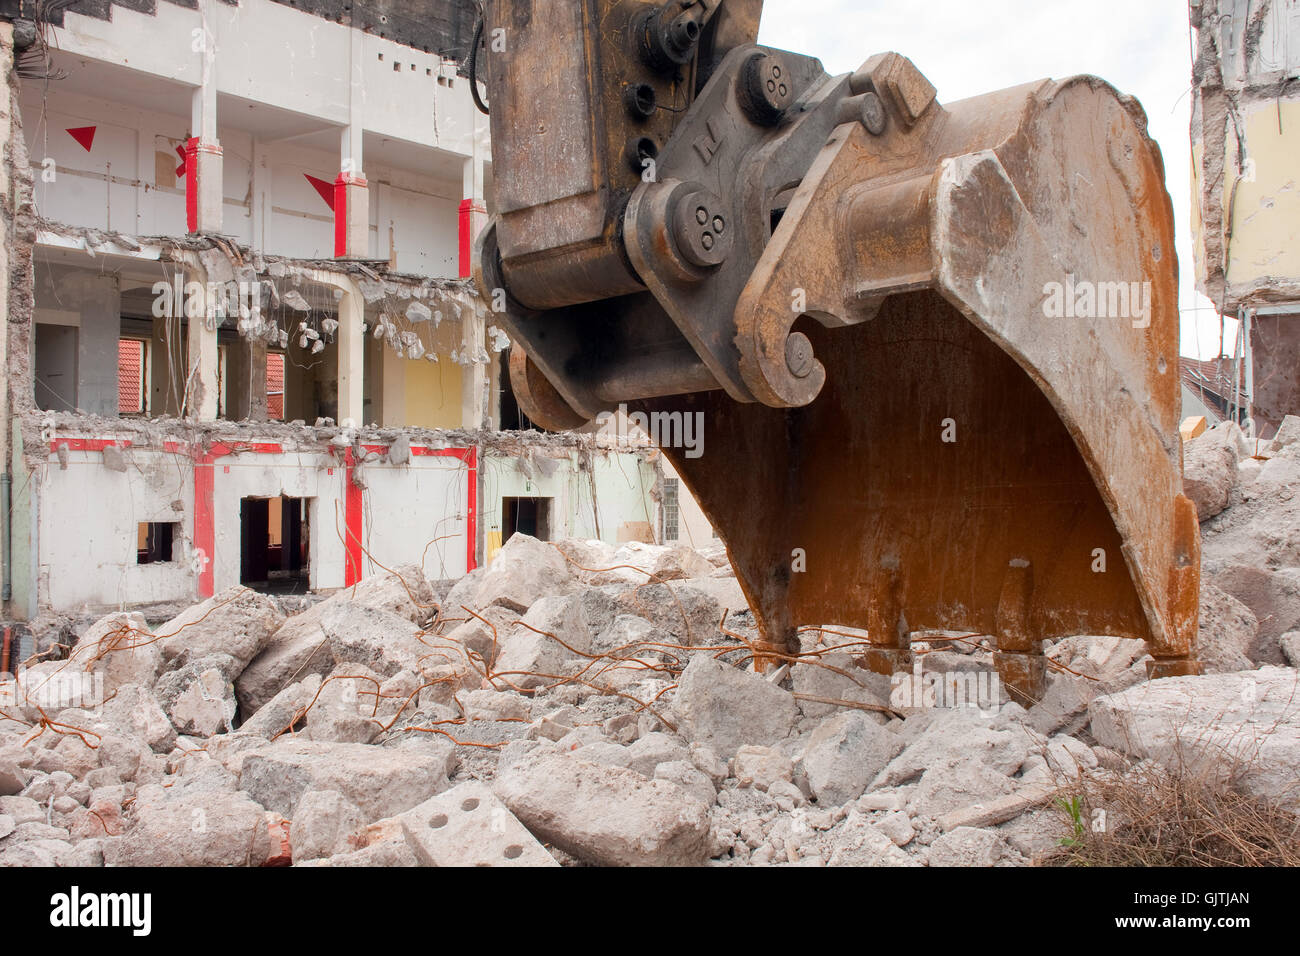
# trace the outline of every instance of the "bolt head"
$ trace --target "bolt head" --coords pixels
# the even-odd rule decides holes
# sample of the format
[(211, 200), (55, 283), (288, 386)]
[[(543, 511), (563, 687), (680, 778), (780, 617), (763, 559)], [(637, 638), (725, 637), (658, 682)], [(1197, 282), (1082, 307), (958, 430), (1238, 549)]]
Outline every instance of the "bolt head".
[(739, 101), (747, 116), (753, 121), (761, 125), (776, 125), (794, 102), (794, 89), (790, 81), (788, 69), (779, 57), (769, 54), (756, 54), (746, 62), (739, 76)]
[(815, 360), (811, 343), (804, 333), (795, 332), (788, 335), (785, 344), (785, 354), (787, 367), (791, 374), (798, 378), (806, 378), (813, 370), (815, 366)]
[(861, 111), (861, 120), (868, 132), (877, 136), (884, 132), (887, 124), (887, 115), (882, 102), (877, 94), (873, 92), (867, 92), (863, 97)]
[(706, 189), (696, 189), (682, 196), (677, 202), (672, 218), (672, 231), (674, 242), (681, 256), (693, 265), (706, 268), (719, 265), (727, 259), (733, 245), (732, 232), (726, 228), (726, 211), (720, 198)]

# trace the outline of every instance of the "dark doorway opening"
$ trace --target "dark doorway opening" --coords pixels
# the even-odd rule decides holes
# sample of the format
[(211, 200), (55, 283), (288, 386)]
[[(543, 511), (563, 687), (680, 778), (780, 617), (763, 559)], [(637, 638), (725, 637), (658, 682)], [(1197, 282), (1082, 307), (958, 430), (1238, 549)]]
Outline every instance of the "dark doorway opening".
[(283, 496), (269, 498), (249, 497), (241, 500), (241, 583), (255, 590), (273, 593), (303, 593), (309, 588), (309, 540), (308, 499)]
[(503, 531), (502, 544), (517, 532), (523, 533), (542, 540), (550, 540), (550, 498), (508, 497), (502, 499)]

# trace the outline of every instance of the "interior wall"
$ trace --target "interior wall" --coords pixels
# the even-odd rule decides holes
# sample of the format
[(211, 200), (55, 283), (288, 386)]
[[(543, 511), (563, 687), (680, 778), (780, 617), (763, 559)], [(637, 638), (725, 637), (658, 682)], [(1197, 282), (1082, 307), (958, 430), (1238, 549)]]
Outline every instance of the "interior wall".
[[(131, 465), (124, 473), (104, 468), (102, 452), (69, 450), (66, 470), (54, 455), (36, 476), (38, 520), (38, 581), (40, 603), (57, 610), (73, 610), (83, 606), (102, 608), (125, 603), (145, 603), (192, 599), (197, 581), (190, 562), (193, 526), (189, 507), (176, 510), (172, 502), (193, 502), (192, 472), (188, 460), (160, 452), (127, 451)], [(173, 561), (139, 565), (136, 554), (139, 522), (180, 522), (180, 532), (173, 541)]]

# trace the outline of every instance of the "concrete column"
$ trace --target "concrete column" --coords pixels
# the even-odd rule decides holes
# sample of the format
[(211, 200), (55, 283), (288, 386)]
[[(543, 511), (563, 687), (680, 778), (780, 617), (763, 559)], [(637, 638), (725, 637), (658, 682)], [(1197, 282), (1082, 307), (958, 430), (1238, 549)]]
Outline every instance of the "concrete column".
[[(186, 328), (186, 361), (184, 369), (185, 378), (182, 384), (186, 417), (203, 421), (215, 420), (218, 416), (219, 380), (219, 363), (216, 318), (204, 298), (203, 314), (188, 317)], [(206, 289), (206, 272), (201, 269), (186, 268), (187, 283), (197, 282)]]
[(339, 173), (334, 185), (335, 258), (368, 258), (370, 254), (369, 241), (369, 195), (368, 184), (363, 175), (350, 173), (345, 170)]
[(472, 252), (474, 240), (485, 226), (488, 218), (484, 198), (484, 165), (478, 154), (465, 158), (463, 166), (462, 201), (459, 208), (459, 276), (464, 278), (472, 275)]
[(360, 258), (369, 257), (369, 200), (368, 185), (363, 172), (362, 69), (361, 57), (363, 42), (359, 32), (352, 29), (349, 33), (349, 123), (341, 132), (341, 151), (340, 172), (334, 184), (335, 258), (353, 257)]
[(264, 339), (251, 339), (241, 336), (237, 342), (228, 347), (227, 376), (226, 417), (231, 420), (264, 422), (268, 420), (267, 377), (267, 345)]
[[(486, 426), (489, 364), (472, 363), (464, 366), (462, 376), (462, 428), (478, 428)], [(475, 298), (473, 310), (468, 310), (463, 322), (461, 349), (462, 353), (472, 357), (482, 355), (485, 348), (485, 310)]]
[(118, 415), (118, 346), (121, 328), (119, 284), (115, 274), (98, 274), (88, 278), (85, 286), (86, 292), (80, 306), (80, 326), (78, 338), (77, 406), (86, 413), (110, 418)]
[[(483, 196), (484, 166), (475, 142), (474, 154), (464, 160), (462, 192), (464, 198), (460, 206), (459, 236), (460, 240), (460, 277), (468, 277), (472, 271), (472, 250), (474, 240), (487, 221), (486, 207)], [(490, 365), (477, 363), (464, 366), (462, 381), (462, 426), (468, 428), (480, 428), (488, 424), (488, 380)], [(472, 313), (464, 319), (461, 348), (462, 353), (475, 357), (485, 354), (486, 338), (485, 306), (475, 297)]]
[(365, 320), (364, 299), (357, 283), (350, 276), (324, 271), (312, 271), (311, 279), (339, 288), (344, 293), (338, 301), (337, 360), (337, 387), (338, 401), (336, 421), (340, 424), (350, 420), (357, 426), (364, 424), (364, 376), (365, 358), (363, 324)]
[(222, 150), (217, 137), (217, 90), (215, 78), (215, 38), (207, 29), (206, 16), (204, 20), (202, 49), (198, 51), (201, 62), (201, 85), (192, 92), (191, 138), (186, 142), (186, 207), (188, 232), (196, 234), (213, 234), (221, 232), (223, 188)]

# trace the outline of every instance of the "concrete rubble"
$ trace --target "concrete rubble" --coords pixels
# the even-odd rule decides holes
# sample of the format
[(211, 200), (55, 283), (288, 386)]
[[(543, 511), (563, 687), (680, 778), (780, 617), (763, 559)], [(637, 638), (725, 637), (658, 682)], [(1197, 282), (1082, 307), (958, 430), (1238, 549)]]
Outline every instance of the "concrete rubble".
[[(1200, 640), (1206, 675), (1150, 682), (1141, 641), (1076, 635), (1049, 645), (1050, 677), (1045, 699), (1027, 711), (1001, 694), (954, 707), (900, 704), (888, 679), (859, 667), (860, 632), (840, 627), (804, 628), (800, 660), (769, 675), (754, 672), (749, 645), (758, 632), (721, 551), (511, 537), (489, 566), (455, 582), (428, 582), (414, 566), (383, 572), (286, 615), (276, 598), (234, 588), (151, 628), (138, 612), (114, 613), (90, 624), (73, 644), (0, 686), (0, 865), (306, 865), (310, 866), (607, 865), (1018, 866), (1049, 860), (1070, 827), (1056, 800), (1089, 775), (1120, 772), (1149, 760), (1184, 766), (1224, 759), (1250, 793), (1300, 808), (1293, 768), (1300, 762), (1300, 597), (1291, 615), (1286, 582), (1300, 571), (1300, 443), (1246, 455), (1227, 428), (1208, 443), (1207, 466), (1220, 470), (1205, 512), (1206, 568)], [(918, 675), (979, 677), (991, 671), (991, 643), (924, 634), (914, 640)], [(86, 675), (99, 700), (53, 701), (73, 675)]]

